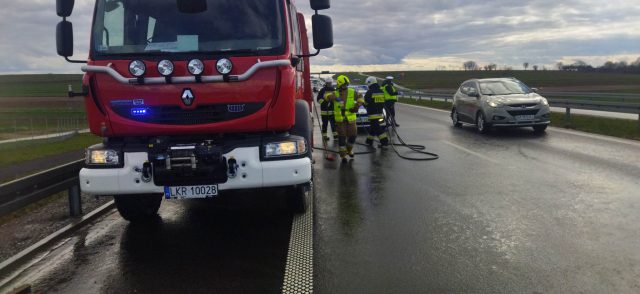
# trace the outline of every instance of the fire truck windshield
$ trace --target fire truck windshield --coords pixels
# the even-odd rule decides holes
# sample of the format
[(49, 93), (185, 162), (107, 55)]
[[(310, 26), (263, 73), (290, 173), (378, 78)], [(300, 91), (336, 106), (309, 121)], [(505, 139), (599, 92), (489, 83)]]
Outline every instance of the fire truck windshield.
[(194, 55), (195, 54), (214, 55), (275, 55), (284, 53), (285, 46), (284, 15), (281, 0), (207, 0), (206, 10), (196, 13), (185, 13), (178, 10), (177, 0), (98, 0), (92, 38), (92, 51), (94, 59), (106, 59), (115, 57), (165, 54), (169, 53)]

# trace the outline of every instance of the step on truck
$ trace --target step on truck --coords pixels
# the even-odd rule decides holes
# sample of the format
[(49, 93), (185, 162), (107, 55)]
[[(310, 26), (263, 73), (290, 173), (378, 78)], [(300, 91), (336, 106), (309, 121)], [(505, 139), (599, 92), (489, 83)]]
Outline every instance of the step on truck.
[(286, 190), (288, 207), (295, 212), (304, 212), (307, 206), (306, 195), (312, 182), (312, 98), (309, 58), (334, 45), (331, 18), (317, 12), (330, 7), (329, 0), (311, 0), (313, 36), (316, 53), (310, 54), (304, 16), (296, 10), (293, 0), (96, 0), (94, 9), (88, 60), (73, 60), (73, 26), (67, 19), (72, 15), (74, 0), (57, 0), (57, 14), (63, 18), (56, 28), (58, 54), (73, 63), (83, 63), (82, 91), (77, 93), (70, 88), (69, 95), (84, 97), (91, 133), (103, 138), (103, 143), (87, 148), (86, 163), (79, 176), (82, 191), (90, 195), (114, 196), (116, 207), (124, 218), (131, 221), (141, 221), (155, 218), (162, 199), (212, 198), (223, 191), (280, 187)]

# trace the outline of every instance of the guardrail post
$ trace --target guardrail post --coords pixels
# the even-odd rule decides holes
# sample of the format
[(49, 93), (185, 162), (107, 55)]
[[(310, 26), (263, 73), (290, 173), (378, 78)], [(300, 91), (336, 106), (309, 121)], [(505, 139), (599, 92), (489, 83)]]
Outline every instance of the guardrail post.
[(570, 123), (571, 108), (567, 107), (566, 106), (565, 119), (565, 123), (568, 124)]
[(69, 204), (70, 216), (74, 217), (82, 215), (82, 207), (80, 189), (79, 184), (77, 184), (69, 188), (68, 192), (69, 196)]

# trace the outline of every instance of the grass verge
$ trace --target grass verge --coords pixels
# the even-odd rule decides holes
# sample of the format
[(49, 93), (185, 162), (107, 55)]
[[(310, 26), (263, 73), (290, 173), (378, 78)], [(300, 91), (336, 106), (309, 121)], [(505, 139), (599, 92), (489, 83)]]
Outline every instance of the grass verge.
[(41, 75), (0, 75), (0, 97), (49, 97), (47, 96), (64, 97), (67, 95), (67, 86), (70, 84), (74, 86), (74, 90), (79, 91), (81, 87), (82, 75), (48, 74), (43, 74)]
[[(599, 117), (586, 115), (580, 115), (572, 114), (569, 122), (565, 121), (563, 113), (552, 113), (551, 126), (610, 136), (635, 140), (640, 140), (640, 127), (637, 120), (631, 120)], [(417, 100), (406, 98), (400, 98), (398, 102), (402, 103), (446, 110), (450, 110), (453, 103), (441, 101)]]
[(0, 168), (22, 162), (50, 156), (83, 149), (91, 145), (102, 142), (100, 138), (91, 134), (80, 134), (64, 139), (52, 139), (20, 142), (0, 145)]

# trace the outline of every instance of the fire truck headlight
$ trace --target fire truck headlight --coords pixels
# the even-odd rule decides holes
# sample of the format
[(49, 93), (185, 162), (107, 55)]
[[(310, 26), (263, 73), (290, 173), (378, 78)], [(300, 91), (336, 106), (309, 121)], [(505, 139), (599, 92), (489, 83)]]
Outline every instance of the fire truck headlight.
[(192, 59), (188, 64), (188, 71), (193, 75), (201, 75), (204, 71), (204, 65), (202, 61), (198, 59)]
[(307, 153), (307, 147), (306, 140), (302, 138), (297, 139), (289, 141), (278, 142), (274, 142), (268, 143), (264, 145), (264, 156), (267, 158), (290, 157), (293, 156), (301, 156)]
[(158, 71), (161, 75), (165, 76), (169, 76), (173, 73), (174, 69), (174, 66), (172, 62), (168, 60), (163, 60), (158, 63)]
[(119, 152), (115, 150), (105, 149), (87, 149), (86, 163), (87, 165), (100, 166), (115, 166), (120, 165), (120, 156)]
[(137, 60), (133, 60), (129, 65), (129, 70), (132, 75), (136, 77), (140, 77), (144, 75), (146, 71), (146, 66), (143, 61)]
[(216, 68), (219, 73), (223, 75), (226, 75), (232, 72), (233, 66), (232, 62), (229, 59), (223, 58), (219, 60), (218, 60), (216, 64)]

